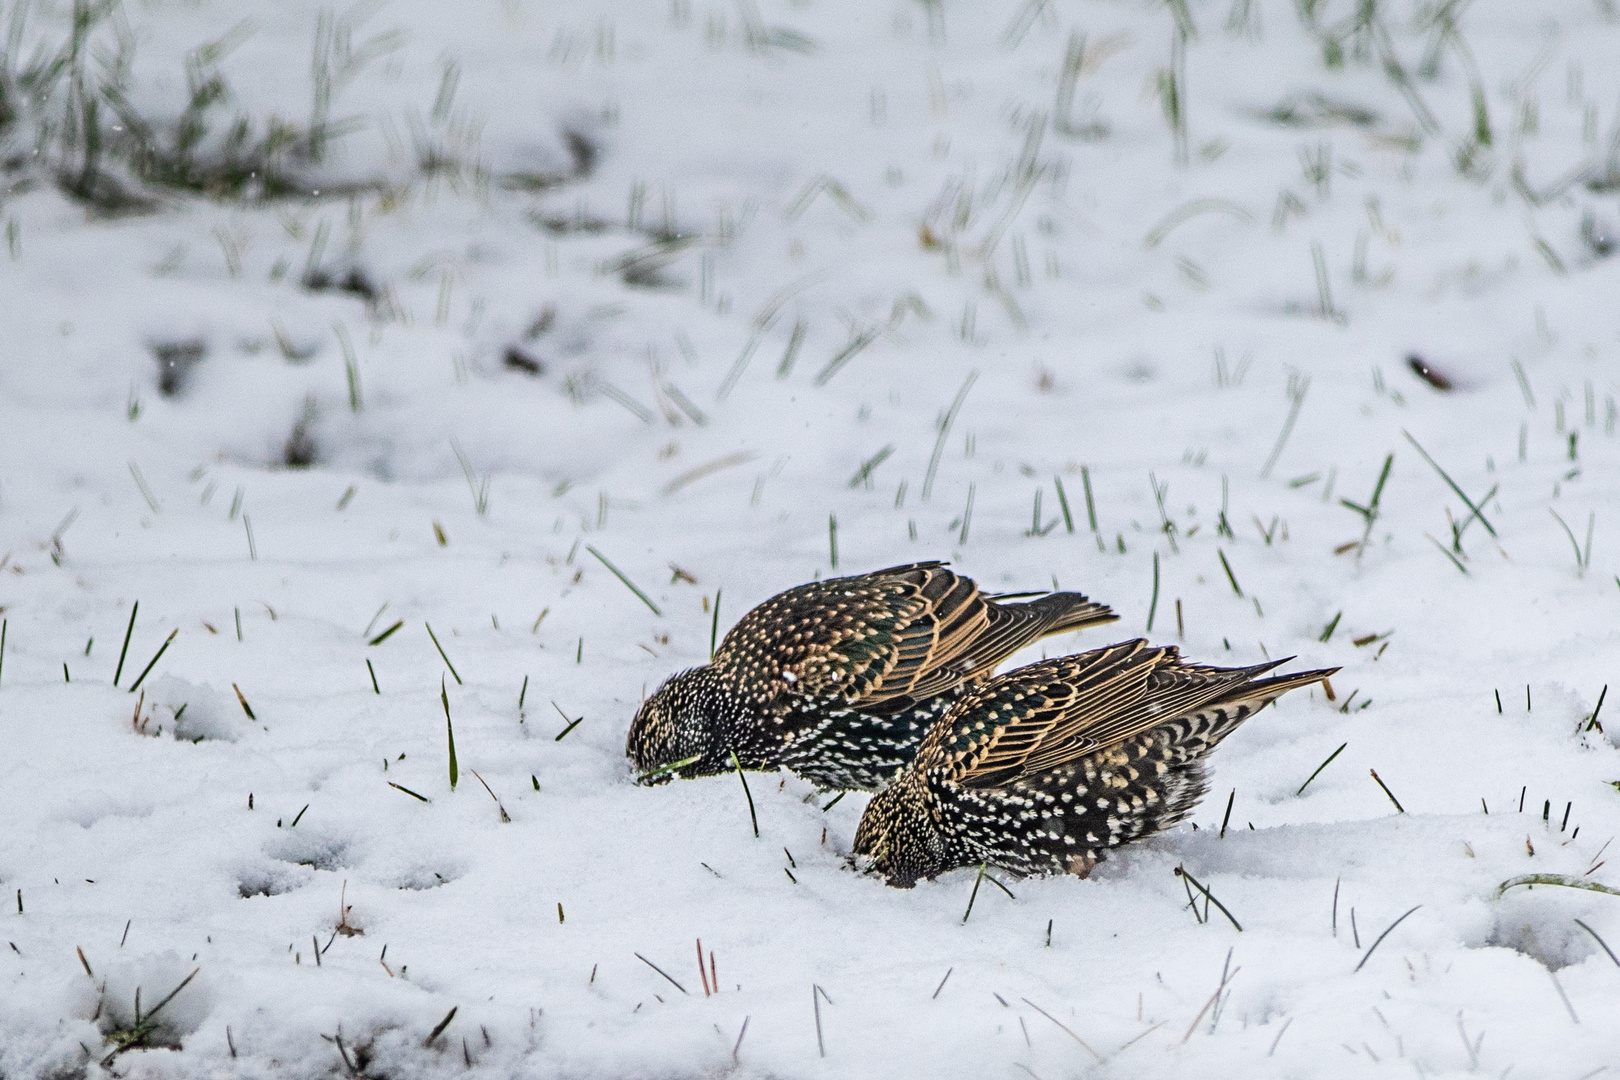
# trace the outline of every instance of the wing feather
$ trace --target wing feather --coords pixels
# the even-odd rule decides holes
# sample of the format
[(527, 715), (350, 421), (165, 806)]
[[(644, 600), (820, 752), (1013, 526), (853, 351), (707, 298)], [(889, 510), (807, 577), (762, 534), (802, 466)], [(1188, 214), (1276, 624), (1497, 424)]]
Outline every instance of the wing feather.
[(1138, 639), (1071, 657), (1057, 658), (1011, 672), (966, 695), (935, 725), (918, 755), (927, 767), (944, 767), (952, 780), (970, 787), (994, 787), (1065, 764), (1217, 702), (1245, 699), (1270, 700), (1288, 689), (1322, 677), (1321, 671), (1254, 682), (1255, 677), (1277, 666), (1273, 663), (1244, 668), (1224, 669), (1183, 663), (1175, 647), (1152, 647)]

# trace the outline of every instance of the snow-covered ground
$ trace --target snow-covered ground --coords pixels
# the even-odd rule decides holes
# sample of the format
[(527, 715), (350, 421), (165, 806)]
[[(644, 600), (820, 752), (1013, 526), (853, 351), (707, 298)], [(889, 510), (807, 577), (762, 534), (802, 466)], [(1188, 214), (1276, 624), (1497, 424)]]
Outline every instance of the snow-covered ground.
[[(366, 5), (145, 2), (105, 13), (43, 101), (16, 81), (73, 39), (67, 3), (4, 6), (8, 102), (0, 117), (0, 620), (0, 1075), (255, 1076), (815, 1077), (1593, 1076), (1620, 1062), (1620, 896), (1561, 886), (1498, 888), (1527, 873), (1620, 884), (1620, 701), (1592, 719), (1606, 684), (1620, 693), (1620, 259), (1620, 17), (1607, 1), (1447, 3), (652, 0)], [(831, 802), (794, 777), (752, 776), (758, 839), (736, 776), (636, 788), (622, 754), (627, 722), (650, 687), (707, 657), (712, 629), (793, 583), (924, 558), (946, 558), (990, 588), (1078, 587), (1122, 612), (1119, 625), (1046, 642), (1021, 659), (1148, 633), (1208, 662), (1342, 665), (1334, 701), (1302, 691), (1252, 720), (1214, 754), (1212, 792), (1188, 825), (1114, 856), (1091, 877), (981, 883), (967, 870), (900, 892), (845, 865), (866, 795)], [(183, 110), (192, 86), (224, 78), (194, 159), (216, 164), (238, 114), (252, 146), (277, 116), (307, 141), (280, 158), (296, 198), (205, 197), (133, 180), (121, 138)], [(84, 170), (86, 100), (99, 100), (100, 159)], [(314, 161), (306, 137), (323, 104), (334, 136)], [(1189, 907), (1181, 866), (1225, 907)]]

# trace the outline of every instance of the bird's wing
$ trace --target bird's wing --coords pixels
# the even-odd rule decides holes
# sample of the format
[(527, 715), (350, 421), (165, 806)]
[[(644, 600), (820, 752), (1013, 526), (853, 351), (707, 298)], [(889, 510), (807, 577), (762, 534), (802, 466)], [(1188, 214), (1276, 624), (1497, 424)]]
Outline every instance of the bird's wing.
[(728, 672), (740, 689), (768, 701), (780, 694), (818, 698), (836, 698), (852, 705), (876, 705), (899, 698), (932, 696), (963, 680), (967, 673), (950, 669), (989, 626), (988, 605), (972, 581), (936, 561), (895, 567), (860, 576), (816, 582), (785, 591), (749, 612), (726, 636), (714, 663)]
[(1074, 656), (1045, 661), (1007, 673), (964, 696), (938, 723), (921, 748), (918, 761), (925, 767), (944, 767), (952, 780), (970, 787), (995, 787), (1088, 755), (1228, 696), (1273, 664), (1254, 668), (1220, 669), (1183, 664), (1175, 647), (1152, 648), (1140, 639)]

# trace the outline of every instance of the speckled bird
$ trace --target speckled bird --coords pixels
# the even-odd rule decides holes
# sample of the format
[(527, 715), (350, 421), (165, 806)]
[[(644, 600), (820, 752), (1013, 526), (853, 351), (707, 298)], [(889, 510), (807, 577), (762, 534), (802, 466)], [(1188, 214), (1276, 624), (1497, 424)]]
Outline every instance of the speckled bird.
[(676, 674), (643, 704), (630, 728), (626, 752), (645, 783), (731, 771), (733, 753), (745, 770), (785, 766), (824, 788), (874, 789), (889, 781), (913, 756), (930, 727), (965, 690), (989, 677), (1002, 660), (1040, 637), (1117, 620), (1111, 609), (1075, 592), (1053, 592), (1019, 604), (984, 592), (941, 562), (924, 562), (802, 585), (779, 594), (750, 611), (732, 628), (708, 665)]
[(931, 728), (908, 769), (869, 803), (856, 832), (854, 855), (898, 888), (952, 869), (988, 863), (1020, 875), (1066, 873), (1086, 876), (1107, 851), (1171, 826), (1185, 816), (1206, 791), (1203, 758), (1246, 718), (1287, 691), (1325, 679), (1337, 668), (1260, 678), (1286, 661), (1228, 669), (1189, 664), (1174, 647), (1154, 647), (1137, 640), (1021, 667), (969, 691)]

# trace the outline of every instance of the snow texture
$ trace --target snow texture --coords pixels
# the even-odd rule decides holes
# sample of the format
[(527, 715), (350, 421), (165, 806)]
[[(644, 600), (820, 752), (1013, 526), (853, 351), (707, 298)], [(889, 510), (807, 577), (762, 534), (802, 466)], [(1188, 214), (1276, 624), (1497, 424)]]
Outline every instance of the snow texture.
[[(1432, 3), (654, 0), (373, 5), (363, 10), (213, 2), (130, 4), (91, 29), (92, 73), (125, 41), (127, 100), (149, 118), (181, 115), (190, 51), (252, 21), (218, 63), (228, 116), (308, 122), (314, 42), (347, 53), (329, 115), (357, 121), (292, 171), (302, 195), (261, 200), (150, 189), (145, 213), (104, 213), (65, 192), (43, 108), (13, 97), (0, 177), (0, 619), (0, 1077), (137, 1076), (1016, 1077), (1594, 1076), (1619, 1061), (1620, 897), (1569, 886), (1498, 887), (1525, 873), (1620, 883), (1620, 701), (1593, 717), (1606, 684), (1620, 695), (1620, 306), (1619, 20), (1607, 1)], [(980, 883), (966, 870), (898, 892), (845, 860), (867, 795), (832, 801), (790, 775), (750, 777), (758, 839), (736, 776), (637, 788), (622, 754), (627, 723), (649, 687), (708, 658), (711, 630), (793, 583), (938, 557), (993, 589), (1079, 588), (1122, 612), (1119, 625), (1049, 640), (1011, 663), (1146, 633), (1206, 662), (1342, 665), (1333, 700), (1301, 690), (1249, 721), (1212, 756), (1212, 791), (1187, 825), (1114, 855), (1090, 877)], [(67, 5), (11, 5), (8, 71), (70, 40)], [(1215, 895), (1192, 909), (1181, 866)], [(451, 789), (446, 702), (460, 775)]]

